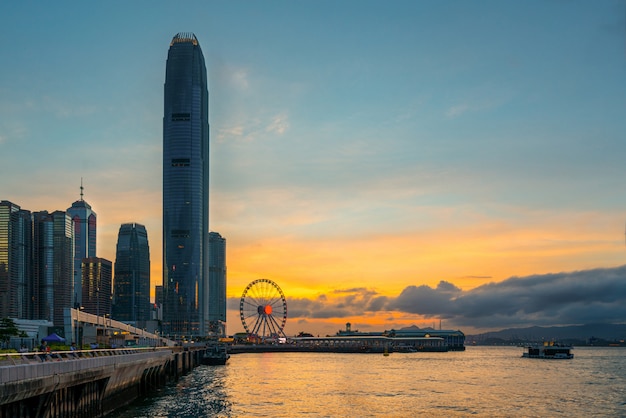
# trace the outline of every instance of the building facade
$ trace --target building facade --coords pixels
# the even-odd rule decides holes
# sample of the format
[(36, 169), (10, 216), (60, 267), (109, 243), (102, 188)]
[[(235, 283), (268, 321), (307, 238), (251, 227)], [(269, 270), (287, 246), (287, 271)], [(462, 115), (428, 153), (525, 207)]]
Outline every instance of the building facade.
[(38, 299), (36, 303), (36, 308), (38, 312), (38, 319), (52, 321), (55, 326), (64, 326), (64, 309), (73, 306), (74, 280), (74, 246), (73, 223), (69, 215), (63, 211), (57, 211), (50, 213), (46, 211), (33, 213), (33, 252), (34, 280), (37, 290)]
[(31, 213), (8, 201), (0, 201), (0, 318), (7, 317), (25, 319), (34, 319), (34, 313), (30, 302), (34, 288), (32, 277), (32, 217)]
[(226, 324), (226, 241), (218, 232), (210, 232), (209, 235), (209, 287), (208, 300), (209, 318), (210, 324), (209, 335), (225, 336), (226, 332), (225, 326)]
[(102, 258), (94, 257), (90, 257), (82, 260), (81, 270), (82, 274), (82, 307), (84, 311), (92, 314), (105, 317), (111, 313), (112, 285), (112, 262)]
[(69, 214), (63, 211), (48, 212), (44, 211), (32, 212), (22, 209), (16, 204), (6, 201), (0, 201), (0, 317), (8, 317), (29, 320), (42, 320), (52, 322), (56, 326), (64, 326), (64, 309), (73, 307), (74, 283), (74, 224)]
[(209, 140), (207, 76), (204, 57), (196, 36), (191, 33), (178, 33), (171, 41), (167, 59), (164, 92), (163, 143), (163, 286), (164, 290), (163, 333), (172, 336), (205, 336), (209, 328), (208, 291), (209, 171)]
[(74, 246), (75, 250), (74, 259), (74, 278), (73, 305), (76, 309), (82, 306), (82, 276), (81, 268), (83, 259), (96, 256), (96, 214), (91, 207), (83, 198), (83, 188), (81, 180), (80, 195), (80, 200), (74, 202), (67, 211), (72, 220), (74, 227)]
[(124, 322), (132, 322), (136, 324), (150, 320), (150, 261), (148, 237), (145, 226), (137, 223), (121, 224), (118, 236), (114, 274), (112, 319)]

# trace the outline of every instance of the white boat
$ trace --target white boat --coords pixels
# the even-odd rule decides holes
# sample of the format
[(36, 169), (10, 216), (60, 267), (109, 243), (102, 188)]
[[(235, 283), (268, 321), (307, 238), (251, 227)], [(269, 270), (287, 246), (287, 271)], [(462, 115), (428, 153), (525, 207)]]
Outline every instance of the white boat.
[(571, 345), (564, 345), (553, 343), (545, 343), (542, 345), (534, 345), (526, 346), (522, 357), (528, 358), (551, 359), (571, 359), (575, 356), (571, 353), (572, 347)]

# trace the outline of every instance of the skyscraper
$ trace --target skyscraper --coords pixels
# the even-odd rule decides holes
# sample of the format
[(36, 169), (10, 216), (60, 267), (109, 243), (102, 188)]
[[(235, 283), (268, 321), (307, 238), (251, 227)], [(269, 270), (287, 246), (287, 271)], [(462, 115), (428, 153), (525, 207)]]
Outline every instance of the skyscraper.
[(34, 279), (37, 292), (34, 309), (36, 313), (36, 319), (53, 320), (54, 296), (54, 268), (53, 219), (47, 211), (41, 211), (33, 213), (33, 265)]
[(56, 211), (52, 213), (45, 211), (33, 212), (33, 234), (34, 270), (35, 282), (38, 288), (38, 319), (44, 319), (54, 322), (55, 326), (64, 326), (64, 309), (72, 307), (73, 294), (74, 288), (73, 284), (74, 278), (73, 272), (74, 268), (74, 246), (73, 223), (69, 215), (63, 211)]
[(164, 92), (163, 143), (163, 267), (164, 307), (163, 332), (170, 335), (187, 336), (206, 335), (209, 326), (208, 311), (208, 289), (209, 173), (209, 138), (207, 77), (204, 57), (196, 36), (191, 33), (178, 33), (171, 41), (167, 59)]
[(72, 300), (74, 307), (78, 307), (82, 306), (82, 280), (81, 265), (83, 258), (96, 257), (96, 213), (92, 211), (91, 207), (83, 198), (83, 187), (81, 178), (80, 195), (80, 200), (74, 202), (71, 207), (66, 210), (70, 216), (74, 225), (74, 246), (75, 250), (74, 259), (74, 279), (73, 277), (74, 288)]
[(125, 322), (135, 322), (138, 327), (138, 322), (150, 320), (150, 263), (148, 237), (145, 226), (135, 223), (122, 224), (119, 230), (116, 255), (114, 277), (114, 290), (113, 297), (112, 318)]
[(209, 317), (210, 325), (209, 334), (220, 336), (225, 336), (226, 312), (226, 241), (218, 232), (209, 232), (209, 262), (210, 266), (209, 273), (209, 290), (208, 297)]
[(31, 213), (8, 201), (0, 201), (0, 318), (9, 317), (24, 319), (33, 319), (34, 314), (31, 301), (32, 293), (34, 289), (32, 277), (32, 217)]
[(103, 258), (93, 257), (83, 259), (81, 270), (82, 272), (82, 292), (82, 304), (85, 312), (100, 316), (104, 316), (111, 313), (112, 279), (112, 262)]

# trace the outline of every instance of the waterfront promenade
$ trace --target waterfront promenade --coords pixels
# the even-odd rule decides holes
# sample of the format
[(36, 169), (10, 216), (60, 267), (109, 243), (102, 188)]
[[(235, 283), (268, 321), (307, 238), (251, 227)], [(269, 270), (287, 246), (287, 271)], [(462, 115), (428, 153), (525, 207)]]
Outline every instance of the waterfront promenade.
[(203, 347), (153, 347), (149, 348), (131, 348), (53, 352), (48, 354), (44, 353), (17, 353), (0, 355), (0, 418), (17, 417), (96, 417), (101, 416), (163, 385), (170, 380), (175, 379), (200, 364)]

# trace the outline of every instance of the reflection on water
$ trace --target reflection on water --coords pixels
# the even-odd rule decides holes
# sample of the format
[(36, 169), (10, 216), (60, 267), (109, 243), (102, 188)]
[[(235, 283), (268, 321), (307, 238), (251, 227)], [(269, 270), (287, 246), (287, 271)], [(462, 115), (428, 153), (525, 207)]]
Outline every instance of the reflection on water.
[(522, 349), (513, 347), (470, 347), (464, 352), (432, 353), (394, 353), (387, 357), (379, 354), (284, 353), (243, 354), (233, 355), (227, 366), (201, 366), (151, 397), (140, 400), (125, 410), (116, 412), (113, 417), (166, 417), (317, 416), (339, 417), (352, 416), (398, 417), (423, 415), (434, 416), (626, 416), (626, 350), (618, 348), (576, 348), (574, 360), (541, 360), (521, 358)]

